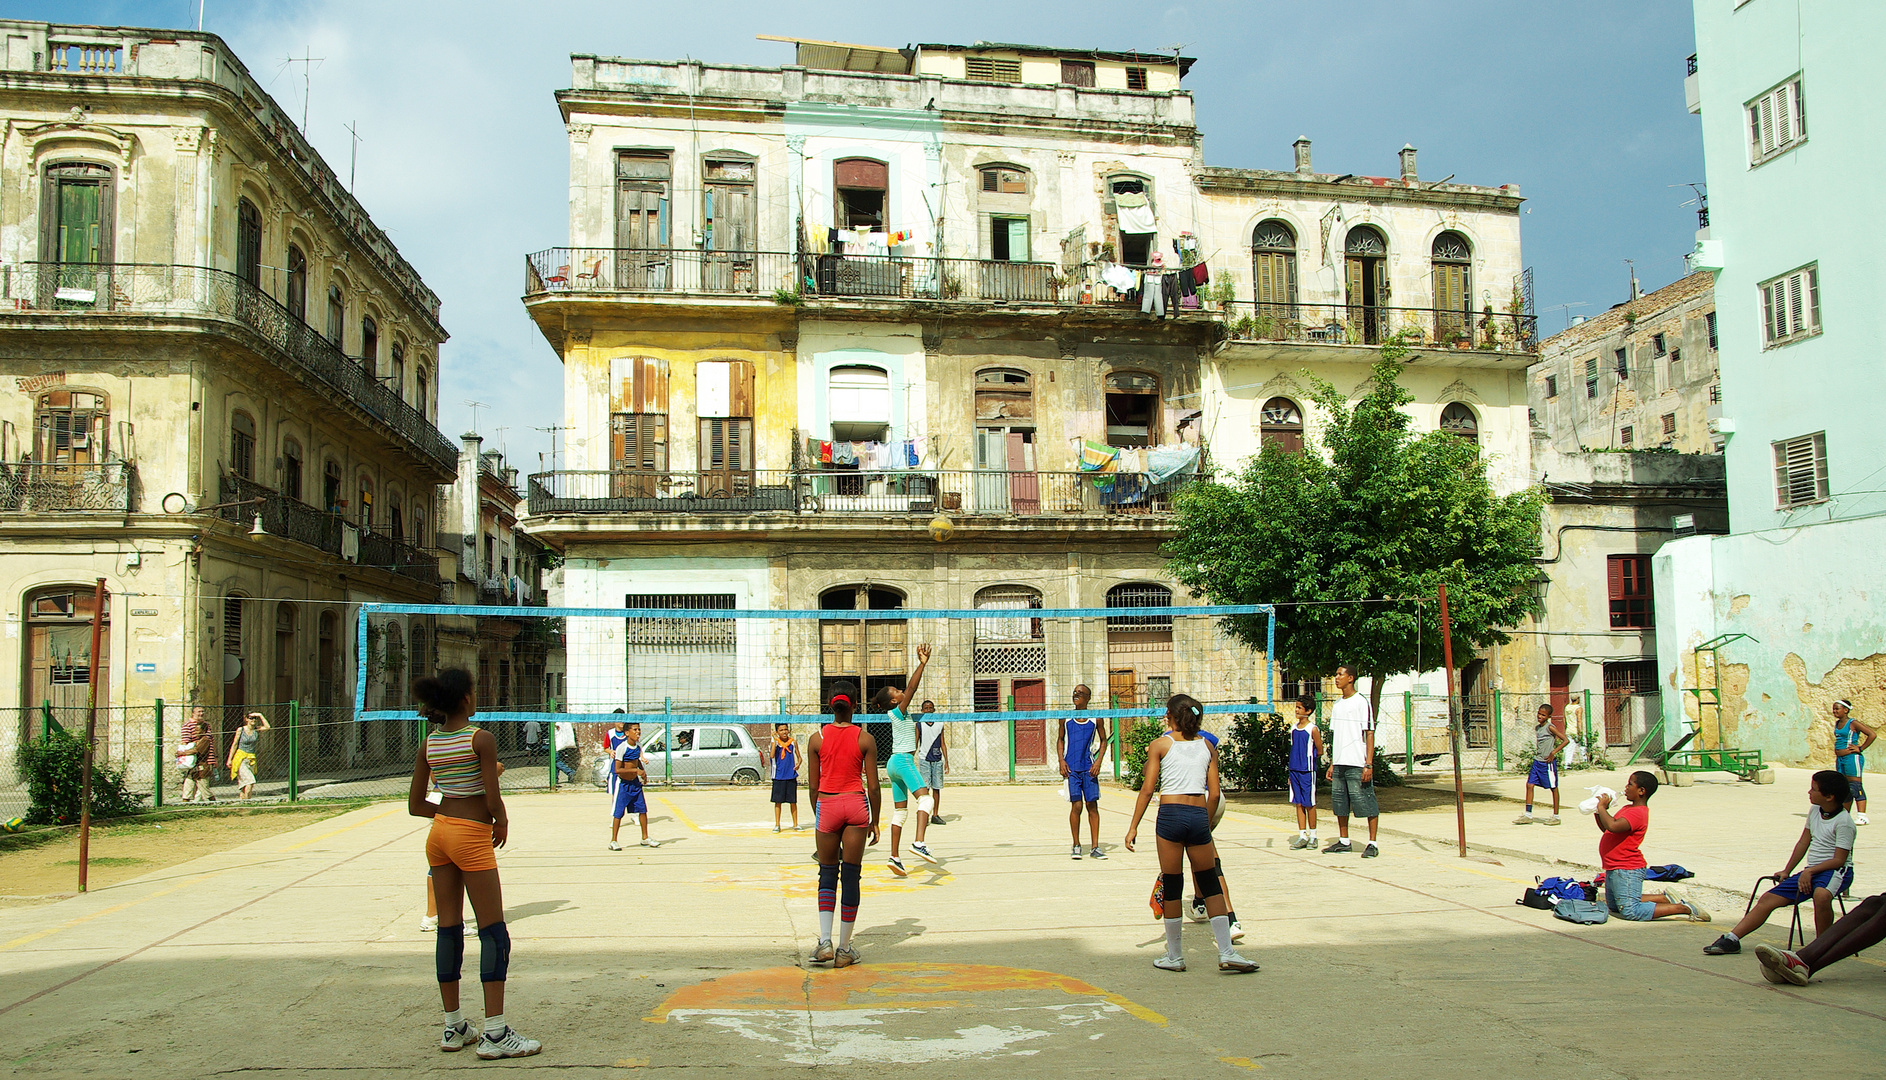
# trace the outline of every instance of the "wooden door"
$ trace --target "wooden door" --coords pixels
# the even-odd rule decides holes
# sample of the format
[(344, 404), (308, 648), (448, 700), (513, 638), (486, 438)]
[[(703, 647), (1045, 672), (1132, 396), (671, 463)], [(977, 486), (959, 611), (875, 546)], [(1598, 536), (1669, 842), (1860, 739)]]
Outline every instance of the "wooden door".
[(1471, 320), (1467, 313), (1467, 281), (1468, 265), (1454, 263), (1436, 263), (1433, 267), (1433, 277), (1436, 341), (1449, 342), (1463, 335), (1471, 336)]
[(281, 703), (295, 700), (295, 637), (292, 624), (284, 628), (278, 623), (275, 639), (274, 662), (274, 702)]
[(1549, 700), (1554, 718), (1563, 719), (1566, 715), (1566, 709), (1570, 696), (1569, 684), (1572, 676), (1574, 665), (1549, 665)]
[(974, 486), (974, 510), (984, 512), (1010, 510), (1009, 481), (1005, 474), (1008, 467), (1008, 433), (1006, 428), (978, 428), (976, 432), (976, 474)]
[(752, 254), (755, 250), (756, 214), (753, 186), (745, 184), (709, 184), (704, 194), (704, 215), (708, 226), (704, 242), (709, 253), (704, 268), (703, 289), (716, 292), (754, 292), (758, 286)]
[(666, 185), (637, 181), (623, 181), (618, 184), (617, 201), (616, 287), (627, 290), (660, 290), (668, 287), (668, 227), (667, 216), (668, 202)]
[(1033, 446), (1024, 433), (1010, 431), (1006, 438), (1006, 457), (1009, 474), (1009, 494), (1011, 509), (1017, 513), (1034, 514), (1040, 511), (1039, 481), (1034, 471)]
[(704, 419), (700, 420), (698, 494), (709, 497), (744, 497), (751, 494), (754, 482), (752, 438), (752, 420), (740, 418)]
[(1292, 306), (1295, 300), (1294, 255), (1286, 252), (1259, 251), (1254, 253), (1254, 270), (1256, 319), (1271, 321), (1258, 331), (1263, 337), (1287, 337), (1275, 320), (1295, 318)]
[(1136, 676), (1133, 669), (1110, 669), (1108, 689), (1110, 708), (1132, 708), (1139, 704)]
[[(1046, 765), (1047, 759), (1046, 719), (1016, 719), (1015, 724), (1015, 751), (1017, 764), (1032, 765)], [(1010, 687), (1016, 711), (1039, 711), (1046, 708), (1045, 679), (1014, 679)]]
[(1373, 344), (1379, 342), (1385, 332), (1386, 312), (1385, 307), (1388, 291), (1386, 260), (1382, 258), (1350, 255), (1346, 260), (1349, 318), (1353, 329), (1361, 334), (1364, 343)]

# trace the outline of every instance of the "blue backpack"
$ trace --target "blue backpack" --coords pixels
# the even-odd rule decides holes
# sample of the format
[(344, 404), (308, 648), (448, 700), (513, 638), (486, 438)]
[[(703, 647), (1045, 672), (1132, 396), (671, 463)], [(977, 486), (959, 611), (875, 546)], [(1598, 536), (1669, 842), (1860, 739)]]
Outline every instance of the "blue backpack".
[(1556, 876), (1546, 878), (1538, 882), (1537, 891), (1544, 896), (1558, 900), (1587, 901), (1593, 899), (1591, 892), (1584, 884), (1571, 877)]
[(1589, 925), (1602, 924), (1608, 921), (1609, 913), (1604, 904), (1580, 899), (1566, 899), (1558, 902), (1553, 909), (1553, 913), (1556, 918), (1575, 923)]

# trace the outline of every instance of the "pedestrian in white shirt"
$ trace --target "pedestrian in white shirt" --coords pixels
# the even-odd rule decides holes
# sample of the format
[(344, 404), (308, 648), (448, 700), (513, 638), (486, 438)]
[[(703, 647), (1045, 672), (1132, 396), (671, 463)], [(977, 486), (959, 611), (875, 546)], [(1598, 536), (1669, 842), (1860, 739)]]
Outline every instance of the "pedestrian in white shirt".
[(1352, 815), (1366, 817), (1368, 824), (1368, 842), (1362, 853), (1364, 858), (1378, 857), (1377, 832), (1379, 808), (1373, 782), (1373, 764), (1375, 745), (1375, 720), (1368, 699), (1356, 692), (1356, 668), (1350, 663), (1337, 667), (1334, 681), (1341, 698), (1332, 705), (1330, 721), (1332, 736), (1331, 763), (1326, 775), (1331, 784), (1332, 808), (1338, 824), (1338, 837), (1322, 850), (1324, 854), (1345, 854), (1354, 851), (1349, 836), (1349, 820)]

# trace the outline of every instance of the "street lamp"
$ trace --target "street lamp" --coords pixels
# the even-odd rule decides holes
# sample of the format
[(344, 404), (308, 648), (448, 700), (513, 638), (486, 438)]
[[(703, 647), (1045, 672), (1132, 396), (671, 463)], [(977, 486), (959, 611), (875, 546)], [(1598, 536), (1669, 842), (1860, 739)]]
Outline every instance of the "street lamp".
[(173, 492), (163, 497), (162, 508), (166, 514), (173, 515), (206, 513), (215, 510), (246, 505), (254, 507), (253, 524), (248, 534), (252, 537), (261, 537), (270, 535), (262, 522), (262, 505), (265, 501), (264, 496), (211, 505), (191, 507), (183, 493)]

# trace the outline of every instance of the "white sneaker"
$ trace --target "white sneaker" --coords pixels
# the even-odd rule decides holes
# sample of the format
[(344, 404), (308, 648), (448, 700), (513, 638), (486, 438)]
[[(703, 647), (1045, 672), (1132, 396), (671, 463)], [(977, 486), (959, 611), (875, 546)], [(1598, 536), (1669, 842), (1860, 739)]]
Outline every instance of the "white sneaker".
[(910, 844), (910, 850), (926, 861), (932, 864), (940, 865), (940, 861), (930, 850), (926, 842), (917, 841)]
[(488, 1034), (481, 1034), (476, 1052), (478, 1057), (487, 1060), (536, 1055), (541, 1049), (542, 1042), (524, 1037), (509, 1026), (495, 1039)]
[(1210, 916), (1203, 902), (1194, 896), (1186, 910), (1188, 916), (1191, 921), (1197, 923), (1209, 922)]
[(1514, 819), (1512, 823), (1516, 825), (1526, 825), (1531, 824), (1535, 821), (1530, 813), (1523, 813)]
[(1177, 957), (1161, 956), (1153, 961), (1153, 966), (1166, 971), (1181, 972), (1186, 971), (1186, 965), (1183, 957)]
[(821, 939), (817, 943), (809, 958), (811, 963), (824, 963), (831, 962), (834, 958), (834, 947), (830, 939)]
[(1234, 921), (1230, 925), (1229, 937), (1234, 943), (1243, 941), (1246, 936), (1246, 932), (1239, 922)]
[(1865, 825), (1869, 823), (1866, 813), (1857, 813), (1853, 815), (1853, 820), (1855, 825)]
[(456, 1052), (477, 1042), (479, 1035), (468, 1020), (461, 1020), (457, 1023), (445, 1026), (440, 1046), (441, 1052)]
[(420, 923), (420, 930), (423, 932), (436, 932), (439, 922), (437, 916), (422, 916)]
[(1259, 970), (1259, 965), (1243, 957), (1234, 951), (1220, 956), (1219, 967), (1220, 971), (1235, 973), (1253, 973)]
[(647, 838), (640, 841), (640, 845), (645, 847), (654, 848), (659, 846), (657, 841)]
[(1070, 853), (1070, 858), (1076, 862), (1083, 858), (1083, 848), (1078, 844), (1072, 846)]
[(610, 841), (607, 846), (609, 851), (621, 851), (622, 849), (621, 844), (616, 841)]

